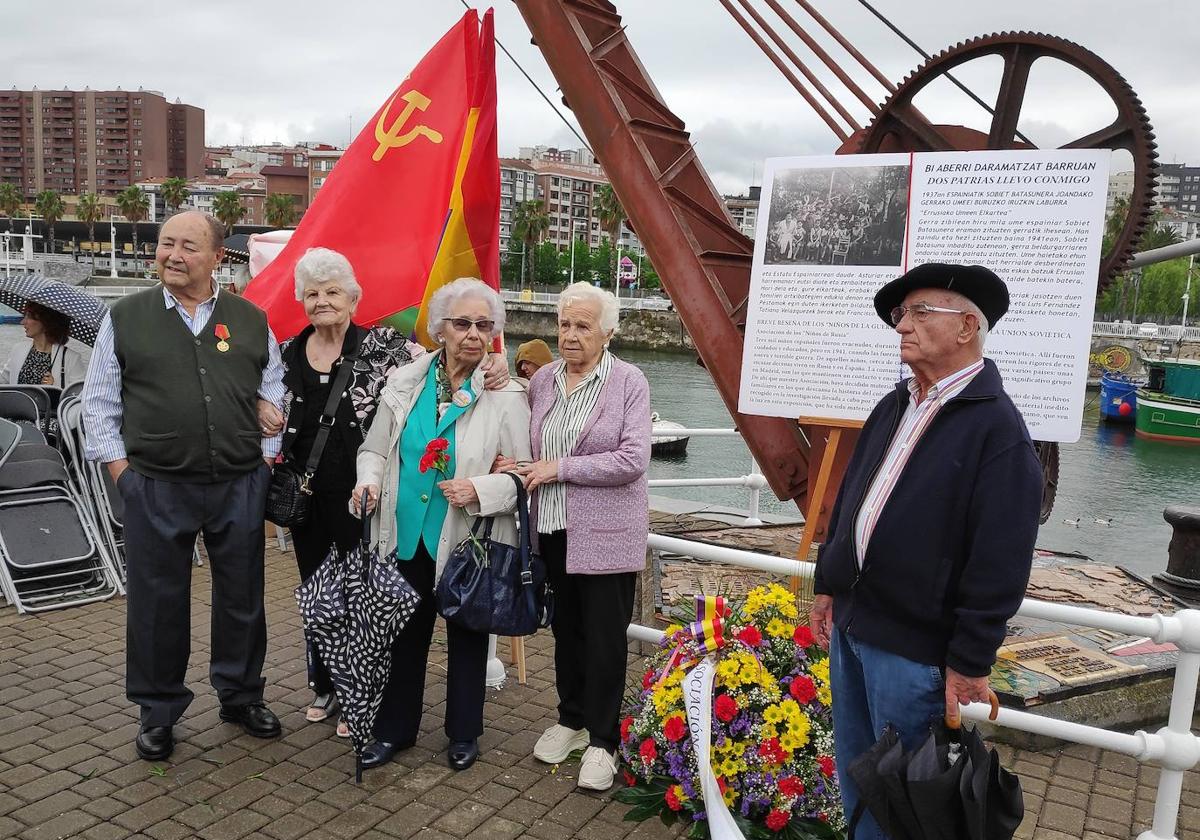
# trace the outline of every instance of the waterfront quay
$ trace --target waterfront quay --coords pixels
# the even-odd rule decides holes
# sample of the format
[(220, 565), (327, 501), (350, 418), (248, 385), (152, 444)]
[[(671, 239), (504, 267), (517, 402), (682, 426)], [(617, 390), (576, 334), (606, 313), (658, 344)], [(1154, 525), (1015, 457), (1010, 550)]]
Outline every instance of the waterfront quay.
[[(332, 723), (306, 724), (303, 713), (311, 695), (306, 685), (300, 620), (292, 593), (298, 581), (293, 555), (267, 543), (266, 572), (269, 637), (266, 698), (283, 722), (283, 737), (261, 741), (218, 719), (217, 700), (208, 683), (210, 578), (207, 564), (194, 568), (190, 686), (198, 695), (176, 730), (178, 744), (171, 761), (154, 764), (134, 757), (137, 711), (124, 697), (124, 598), (38, 614), (20, 615), (7, 606), (0, 613), (0, 838), (118, 840), (122, 838), (241, 840), (460, 838), (541, 840), (673, 837), (681, 833), (658, 822), (624, 822), (627, 808), (607, 794), (584, 793), (575, 787), (576, 762), (550, 768), (531, 756), (536, 737), (555, 720), (552, 641), (547, 631), (526, 640), (528, 684), (518, 685), (514, 666), (504, 687), (489, 691), (481, 759), (465, 773), (454, 773), (446, 766), (443, 737), (445, 629), (436, 629), (421, 739), (392, 765), (366, 773), (362, 784), (355, 785), (350, 744), (335, 737)], [(1126, 757), (1080, 746), (1023, 749), (997, 745), (1003, 764), (1021, 775), (1027, 815), (1016, 836), (1022, 840), (1129, 840), (1150, 825), (1159, 771)], [(1200, 834), (1200, 773), (1186, 774), (1178, 836)], [(640, 650), (633, 644), (628, 674), (641, 675)], [(507, 642), (500, 641), (500, 657), (508, 662)]]

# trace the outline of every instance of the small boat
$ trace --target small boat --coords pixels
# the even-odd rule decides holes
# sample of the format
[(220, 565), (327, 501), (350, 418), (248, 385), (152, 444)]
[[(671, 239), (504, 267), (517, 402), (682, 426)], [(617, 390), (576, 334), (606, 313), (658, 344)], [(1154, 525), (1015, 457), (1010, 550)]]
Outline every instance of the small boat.
[(686, 427), (672, 421), (662, 420), (657, 412), (652, 412), (651, 416), (653, 436), (651, 440), (651, 450), (652, 456), (676, 456), (685, 454), (689, 440), (689, 436), (685, 434), (668, 434), (660, 436), (660, 433), (682, 432)]
[(1142, 438), (1200, 445), (1200, 360), (1160, 360), (1145, 360), (1148, 376), (1148, 383), (1137, 390), (1136, 420), (1135, 433)]
[(1120, 372), (1105, 372), (1101, 378), (1099, 404), (1101, 419), (1108, 422), (1121, 423), (1134, 423), (1136, 412), (1136, 392), (1139, 385)]

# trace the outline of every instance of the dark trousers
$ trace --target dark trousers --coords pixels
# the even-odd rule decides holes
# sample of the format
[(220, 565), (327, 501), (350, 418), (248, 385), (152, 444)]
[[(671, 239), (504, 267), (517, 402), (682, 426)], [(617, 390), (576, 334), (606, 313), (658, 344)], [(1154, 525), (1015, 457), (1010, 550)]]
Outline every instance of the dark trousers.
[[(416, 612), (394, 642), (391, 651), (391, 671), (374, 729), (375, 739), (407, 747), (417, 740), (423, 709), (423, 696), (429, 651), (437, 612), (434, 597), (435, 562), (421, 542), (412, 560), (399, 562), (398, 567), (421, 598)], [(450, 741), (468, 741), (482, 736), (488, 637), (447, 621), (447, 663), (445, 732)]]
[(587, 574), (569, 574), (566, 570), (566, 531), (539, 535), (539, 551), (554, 591), (555, 607), (551, 630), (555, 640), (555, 660), (559, 723), (571, 729), (588, 728), (591, 744), (611, 752), (619, 745), (619, 718), (625, 687), (627, 656), (627, 629), (632, 616), (637, 573)]
[(223, 705), (241, 705), (263, 699), (262, 669), (267, 645), (264, 603), (264, 509), (270, 469), (262, 465), (235, 479), (211, 484), (184, 484), (156, 480), (127, 469), (117, 482), (124, 504), (124, 529), (127, 569), (127, 697), (141, 707), (141, 723), (146, 726), (174, 725), (194, 697), (184, 682), (190, 652), (191, 578), (193, 549), (197, 535), (203, 533), (212, 579), (210, 680)]
[[(291, 532), (301, 581), (307, 581), (316, 571), (334, 546), (338, 552), (345, 553), (359, 543), (362, 533), (362, 521), (350, 514), (348, 507), (349, 493), (322, 493), (318, 490), (310, 499), (310, 517), (305, 525), (291, 528)], [(332, 692), (332, 681), (315, 645), (306, 643), (308, 662), (308, 679), (310, 688), (317, 694)]]

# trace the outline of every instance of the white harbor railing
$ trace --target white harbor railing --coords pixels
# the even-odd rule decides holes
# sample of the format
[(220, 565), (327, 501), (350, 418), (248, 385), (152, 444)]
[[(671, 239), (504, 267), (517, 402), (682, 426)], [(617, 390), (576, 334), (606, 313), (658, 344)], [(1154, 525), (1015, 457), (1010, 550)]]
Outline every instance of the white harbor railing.
[[(1171, 704), (1167, 724), (1154, 732), (1124, 733), (1001, 707), (995, 725), (1129, 755), (1141, 763), (1154, 763), (1161, 767), (1151, 828), (1138, 835), (1138, 840), (1177, 840), (1177, 827), (1184, 773), (1200, 764), (1200, 739), (1190, 731), (1200, 683), (1200, 610), (1185, 609), (1171, 615), (1135, 616), (1095, 609), (1050, 603), (1026, 598), (1016, 614), (1026, 617), (1147, 637), (1158, 643), (1174, 643), (1179, 650), (1173, 681)], [(649, 534), (649, 549), (783, 575), (811, 578), (815, 567), (812, 563), (659, 535)], [(665, 635), (657, 629), (631, 623), (626, 634), (632, 640), (658, 644)], [(963, 708), (963, 718), (986, 722), (991, 711), (989, 704), (973, 703)]]
[(1092, 335), (1098, 337), (1119, 337), (1149, 340), (1165, 340), (1169, 341), (1188, 340), (1200, 340), (1200, 326), (1164, 325), (1150, 322), (1138, 323), (1122, 321), (1120, 322), (1093, 322)]
[[(557, 306), (559, 298), (559, 293), (537, 292), (530, 290), (507, 290), (501, 290), (502, 299), (506, 302)], [(632, 296), (624, 297), (618, 296), (619, 305), (621, 309), (632, 309), (666, 311), (672, 308), (671, 300), (664, 297), (636, 297)]]
[[(759, 515), (760, 492), (768, 485), (755, 460), (751, 454), (750, 472), (742, 476), (686, 479), (681, 478), (667, 479), (648, 479), (649, 488), (686, 487), (745, 487), (748, 491), (748, 514), (741, 524), (745, 526), (756, 526), (764, 524)], [(742, 437), (736, 429), (716, 428), (680, 428), (652, 432), (652, 438), (687, 437)]]

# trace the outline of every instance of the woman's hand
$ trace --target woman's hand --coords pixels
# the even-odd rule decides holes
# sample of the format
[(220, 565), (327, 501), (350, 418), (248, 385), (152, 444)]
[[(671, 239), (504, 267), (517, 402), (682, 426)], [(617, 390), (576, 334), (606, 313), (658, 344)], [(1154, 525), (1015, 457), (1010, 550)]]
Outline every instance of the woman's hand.
[(257, 403), (257, 411), (260, 428), (264, 435), (271, 438), (283, 429), (283, 416), (279, 409), (272, 403), (260, 398)]
[(52, 373), (46, 373), (42, 378), (40, 384), (46, 386), (51, 386), (54, 384), (53, 377)]
[(474, 484), (468, 479), (450, 479), (439, 482), (437, 486), (444, 494), (450, 505), (459, 508), (463, 508), (472, 503), (478, 501), (478, 496)]
[(531, 491), (544, 484), (558, 481), (558, 460), (540, 460), (524, 466), (519, 466), (516, 470), (525, 480), (526, 490)]
[(356, 486), (352, 492), (352, 506), (354, 511), (357, 516), (362, 517), (362, 506), (364, 495), (366, 499), (366, 512), (368, 516), (374, 512), (379, 496), (380, 489), (378, 485), (372, 484), (367, 484)]
[(506, 362), (503, 356), (497, 353), (487, 354), (480, 364), (480, 369), (484, 371), (484, 386), (486, 390), (501, 390), (510, 382), (510, 377)]

